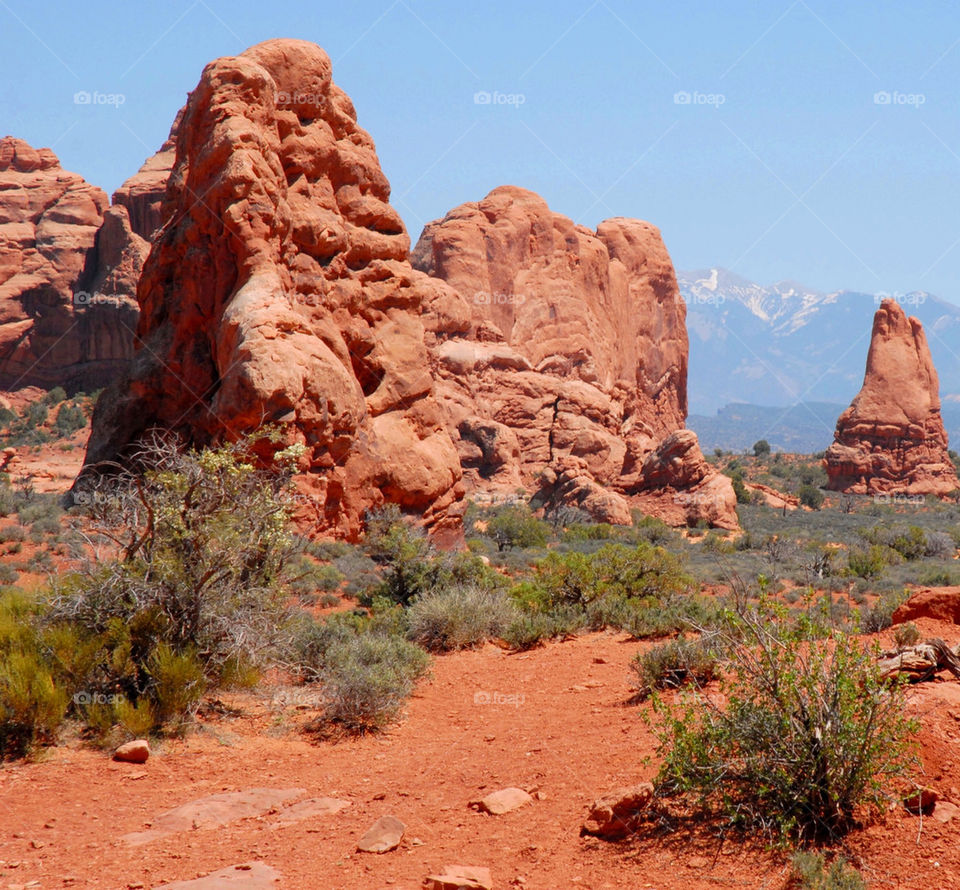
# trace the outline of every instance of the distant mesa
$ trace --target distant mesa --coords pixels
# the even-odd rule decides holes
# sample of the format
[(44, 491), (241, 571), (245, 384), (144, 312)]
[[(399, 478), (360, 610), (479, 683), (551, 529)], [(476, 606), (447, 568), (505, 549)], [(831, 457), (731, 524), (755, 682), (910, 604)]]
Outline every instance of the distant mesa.
[(948, 441), (941, 415), (938, 380), (922, 325), (915, 317), (908, 318), (896, 300), (885, 299), (875, 314), (863, 386), (849, 407), (838, 419), (834, 442), (826, 452), (825, 459), (830, 489), (855, 494), (922, 494), (945, 495), (959, 488), (960, 483), (947, 450)]

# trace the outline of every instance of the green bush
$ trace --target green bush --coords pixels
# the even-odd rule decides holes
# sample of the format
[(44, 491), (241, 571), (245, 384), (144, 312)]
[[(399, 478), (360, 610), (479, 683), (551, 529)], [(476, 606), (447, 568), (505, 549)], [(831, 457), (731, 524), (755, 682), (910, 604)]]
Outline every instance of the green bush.
[(652, 648), (637, 654), (630, 665), (637, 677), (637, 698), (643, 700), (656, 690), (675, 688), (691, 684), (699, 687), (714, 679), (717, 673), (718, 657), (710, 641), (702, 638), (691, 640), (681, 638)]
[(891, 553), (890, 549), (882, 545), (874, 544), (867, 548), (859, 547), (851, 547), (848, 554), (848, 572), (866, 580), (873, 580), (879, 577), (890, 563)]
[(488, 520), (485, 534), (495, 542), (499, 551), (516, 548), (524, 549), (544, 546), (548, 537), (549, 525), (533, 516), (527, 505), (515, 505), (498, 508), (492, 517)]
[(87, 424), (87, 417), (81, 406), (75, 403), (65, 403), (60, 405), (54, 421), (54, 430), (62, 437), (68, 437), (78, 430), (85, 428)]
[(808, 483), (802, 483), (798, 490), (799, 499), (801, 504), (818, 511), (822, 507), (824, 500), (824, 493), (817, 487)]
[(823, 853), (800, 850), (791, 857), (791, 886), (799, 890), (867, 890), (867, 885), (858, 871), (848, 864), (844, 856), (838, 856), (827, 866)]
[(429, 651), (447, 651), (467, 648), (481, 643), (489, 639), (501, 637), (516, 616), (516, 608), (510, 598), (502, 591), (469, 585), (456, 585), (419, 594), (412, 602), (408, 610), (409, 638)]
[(887, 800), (886, 783), (905, 772), (911, 763), (908, 740), (917, 726), (904, 715), (901, 686), (883, 683), (872, 652), (865, 651), (855, 638), (837, 631), (822, 641), (811, 641), (779, 610), (763, 602), (758, 609), (729, 615), (726, 625), (718, 632), (722, 650), (730, 655), (719, 688), (722, 704), (699, 693), (686, 693), (672, 707), (656, 698), (656, 711), (664, 718), (657, 730), (662, 764), (655, 783), (660, 796), (678, 798), (708, 818), (716, 818), (745, 831), (761, 831), (773, 839), (807, 842), (837, 839), (851, 828), (861, 810), (881, 810)]
[(907, 590), (902, 590), (883, 595), (866, 610), (860, 613), (860, 630), (864, 633), (877, 633), (891, 626), (893, 614), (896, 610), (909, 596)]
[(320, 683), (325, 705), (316, 729), (325, 734), (360, 734), (379, 731), (396, 719), (418, 680), (428, 670), (429, 658), (421, 648), (395, 635), (387, 634), (364, 633), (333, 642), (325, 652)]
[(738, 504), (749, 504), (753, 502), (752, 494), (746, 487), (742, 472), (738, 471), (729, 474), (731, 479), (732, 485), (736, 498)]
[(680, 558), (662, 548), (641, 541), (633, 548), (618, 544), (605, 545), (594, 554), (569, 553), (562, 555), (553, 552), (537, 564), (531, 581), (534, 597), (547, 609), (562, 605), (585, 607), (588, 603), (605, 596), (642, 597), (660, 598), (689, 592), (693, 585), (692, 579), (684, 573)]
[[(67, 661), (70, 638), (86, 653), (84, 664), (61, 669), (91, 702), (101, 695), (128, 703), (113, 715), (129, 725), (145, 726), (151, 714), (158, 727), (179, 728), (195, 709), (203, 691), (273, 662), (285, 623), (291, 566), (297, 545), (288, 528), (289, 488), (294, 454), (280, 451), (271, 470), (259, 468), (252, 440), (198, 452), (180, 452), (172, 444), (159, 439), (145, 449), (140, 465), (118, 476), (96, 481), (80, 500), (95, 531), (115, 544), (120, 559), (56, 581), (42, 618), (51, 646)], [(102, 726), (107, 716), (89, 711), (90, 720)]]
[(57, 682), (52, 667), (45, 661), (35, 625), (37, 606), (24, 594), (16, 590), (0, 591), (0, 760), (23, 756), (36, 745), (52, 742), (66, 712), (70, 697), (63, 685)]
[(559, 607), (548, 612), (528, 611), (520, 611), (503, 632), (502, 638), (511, 648), (522, 651), (536, 647), (544, 641), (558, 637), (573, 635), (584, 629), (587, 623), (587, 618), (583, 610), (570, 607)]
[(761, 439), (754, 443), (753, 448), (754, 457), (761, 457), (770, 454), (771, 447), (768, 441), (764, 439)]

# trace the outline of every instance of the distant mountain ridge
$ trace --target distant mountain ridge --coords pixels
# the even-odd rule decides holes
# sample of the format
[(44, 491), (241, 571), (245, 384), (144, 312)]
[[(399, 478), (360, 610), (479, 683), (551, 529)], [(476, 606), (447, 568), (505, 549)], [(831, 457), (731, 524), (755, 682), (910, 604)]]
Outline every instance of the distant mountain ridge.
[(766, 287), (722, 269), (710, 269), (678, 273), (678, 285), (687, 305), (687, 325), (690, 344), (688, 390), (690, 413), (711, 418), (721, 409), (739, 403), (780, 408), (806, 403), (829, 403), (846, 407), (862, 385), (873, 315), (884, 297), (894, 296), (909, 315), (917, 316), (924, 326), (940, 381), (940, 392), (946, 413), (951, 404), (960, 405), (960, 307), (920, 290), (904, 294), (871, 294), (849, 291), (823, 293), (786, 280)]

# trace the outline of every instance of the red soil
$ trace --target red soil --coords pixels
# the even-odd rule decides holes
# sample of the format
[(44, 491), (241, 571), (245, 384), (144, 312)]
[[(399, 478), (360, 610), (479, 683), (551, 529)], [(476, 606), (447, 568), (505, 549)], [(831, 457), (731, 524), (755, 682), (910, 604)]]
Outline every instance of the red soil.
[[(578, 837), (589, 801), (612, 788), (652, 777), (653, 736), (640, 717), (649, 706), (625, 706), (631, 693), (629, 661), (643, 645), (621, 635), (593, 634), (521, 654), (509, 654), (494, 646), (435, 659), (431, 677), (420, 684), (403, 721), (383, 736), (315, 745), (299, 730), (311, 711), (271, 707), (272, 691), (224, 697), (238, 714), (204, 719), (198, 732), (160, 745), (145, 766), (115, 763), (105, 754), (70, 743), (47, 752), (40, 761), (0, 769), (0, 887), (39, 887), (144, 888), (203, 875), (232, 864), (259, 859), (281, 870), (281, 887), (356, 890), (378, 887), (412, 890), (447, 864), (489, 866), (496, 888), (649, 888), (786, 887), (788, 869), (782, 857), (731, 839), (722, 844), (709, 837), (658, 837), (616, 844)], [(935, 816), (919, 819), (894, 806), (881, 822), (851, 836), (846, 851), (875, 887), (960, 887), (960, 815), (943, 825)], [(351, 802), (343, 811), (279, 828), (276, 814), (174, 835), (137, 848), (126, 845), (120, 836), (141, 829), (163, 811), (212, 793), (257, 787), (304, 788), (304, 797), (338, 797)], [(922, 718), (923, 783), (940, 793), (939, 816), (960, 802), (960, 683), (939, 680), (909, 691), (909, 708)], [(381, 855), (356, 853), (356, 841), (376, 819), (389, 812), (406, 822), (407, 833), (398, 850)], [(503, 817), (482, 816), (467, 805), (490, 791), (516, 784), (543, 797)], [(920, 619), (920, 632), (957, 642), (959, 628)], [(514, 696), (510, 703), (485, 702), (484, 696)]]

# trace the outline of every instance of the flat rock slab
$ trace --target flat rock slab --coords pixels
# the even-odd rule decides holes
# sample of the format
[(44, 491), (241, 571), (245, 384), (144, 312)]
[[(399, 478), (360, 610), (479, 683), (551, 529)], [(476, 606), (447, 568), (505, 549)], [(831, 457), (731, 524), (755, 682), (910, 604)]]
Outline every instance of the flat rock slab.
[(447, 865), (442, 874), (429, 876), (424, 880), (428, 890), (492, 890), (492, 877), (489, 869), (482, 867)]
[(522, 789), (515, 787), (509, 787), (489, 794), (478, 803), (481, 810), (492, 815), (501, 815), (517, 809), (529, 803), (533, 800), (532, 796)]
[(149, 829), (124, 835), (121, 839), (132, 845), (141, 845), (177, 832), (218, 827), (238, 820), (262, 815), (282, 806), (305, 793), (305, 788), (285, 789), (255, 788), (243, 791), (217, 793), (182, 805), (166, 812), (156, 818)]
[(404, 834), (406, 825), (392, 815), (386, 815), (377, 820), (363, 836), (358, 843), (357, 849), (362, 852), (383, 853), (395, 849), (399, 844)]
[(281, 811), (276, 822), (271, 827), (278, 828), (312, 818), (334, 815), (350, 805), (351, 802), (332, 798), (321, 797), (307, 799), (294, 804)]
[(262, 862), (254, 861), (249, 863), (228, 867), (206, 876), (188, 881), (180, 881), (159, 886), (156, 890), (220, 890), (225, 887), (234, 890), (275, 890), (281, 877), (280, 872)]

